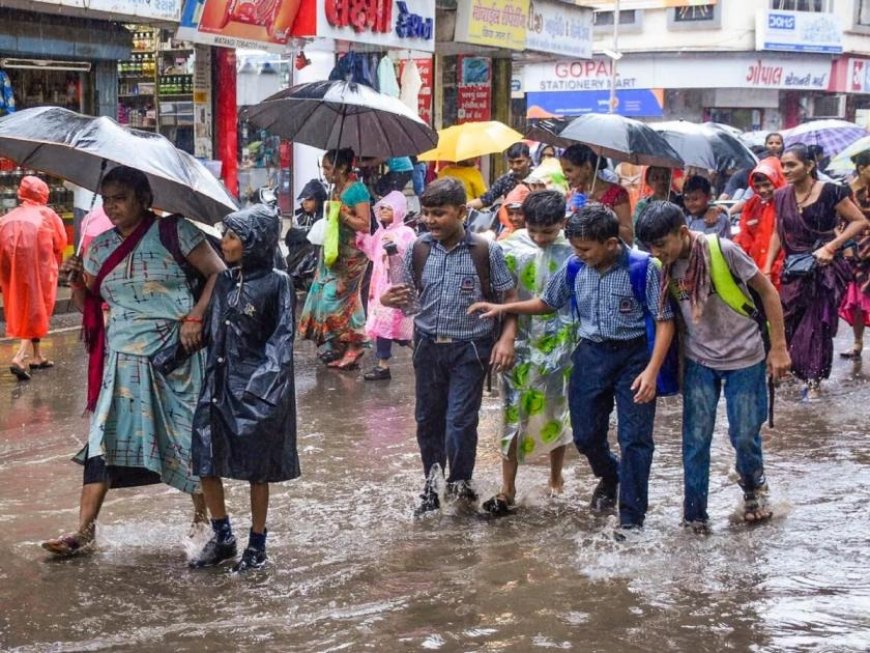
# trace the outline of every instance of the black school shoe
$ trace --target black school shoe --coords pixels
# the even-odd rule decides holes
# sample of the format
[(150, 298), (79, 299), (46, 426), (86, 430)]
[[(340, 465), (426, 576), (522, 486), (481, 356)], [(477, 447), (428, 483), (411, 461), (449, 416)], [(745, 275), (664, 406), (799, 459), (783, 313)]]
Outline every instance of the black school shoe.
[(596, 512), (606, 513), (614, 510), (616, 506), (617, 500), (618, 483), (614, 483), (601, 479), (594, 490), (590, 503), (590, 508)]
[(249, 546), (244, 551), (241, 558), (232, 568), (232, 573), (243, 573), (247, 571), (260, 569), (264, 567), (267, 561), (267, 557), (265, 549), (260, 549)]
[(424, 488), (423, 492), (420, 496), (421, 502), (419, 506), (414, 511), (414, 517), (421, 517), (429, 513), (440, 509), (440, 500), (437, 493), (434, 488), (427, 484)]
[(364, 374), (363, 378), (368, 381), (383, 380), (391, 380), (391, 372), (389, 368), (384, 368), (377, 366), (371, 370)]
[(189, 562), (188, 566), (193, 569), (197, 569), (215, 566), (226, 560), (233, 558), (237, 555), (237, 546), (235, 537), (231, 536), (226, 540), (222, 542), (218, 541), (217, 537), (213, 536), (205, 545), (197, 558)]
[(471, 485), (469, 481), (462, 480), (446, 484), (446, 496), (452, 500), (462, 500), (471, 503), (476, 503), (479, 499), (478, 495)]

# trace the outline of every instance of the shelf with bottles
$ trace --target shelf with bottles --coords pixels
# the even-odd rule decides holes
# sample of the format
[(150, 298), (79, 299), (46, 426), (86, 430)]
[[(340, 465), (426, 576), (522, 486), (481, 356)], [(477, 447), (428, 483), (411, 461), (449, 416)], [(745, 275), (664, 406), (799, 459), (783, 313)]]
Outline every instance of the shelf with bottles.
[(0, 158), (0, 214), (5, 213), (17, 207), (19, 203), (18, 192), (22, 179), (26, 176), (36, 176), (45, 181), (49, 188), (48, 206), (54, 210), (63, 220), (72, 219), (73, 207), (73, 191), (65, 186), (62, 179), (43, 174), (36, 171), (18, 166), (15, 162), (9, 159)]

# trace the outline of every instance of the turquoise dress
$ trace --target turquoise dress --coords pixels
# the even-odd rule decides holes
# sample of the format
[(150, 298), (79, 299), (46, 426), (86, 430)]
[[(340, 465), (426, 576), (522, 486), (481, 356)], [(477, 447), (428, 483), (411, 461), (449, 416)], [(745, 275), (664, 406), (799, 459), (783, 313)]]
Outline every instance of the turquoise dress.
[[(318, 265), (299, 320), (298, 338), (313, 341), (320, 347), (342, 351), (349, 345), (368, 344), (365, 332), (366, 317), (362, 302), (361, 287), (368, 263), (368, 257), (356, 245), (357, 232), (342, 222), (339, 233), (339, 256), (331, 268), (324, 263), (322, 248), (319, 258)], [(361, 182), (354, 182), (341, 194), (340, 199), (343, 205), (352, 207), (360, 203), (372, 201), (369, 192)]]
[[(88, 458), (103, 456), (110, 473), (113, 467), (138, 468), (150, 471), (163, 482), (190, 494), (198, 489), (198, 478), (192, 473), (191, 458), (192, 417), (201, 390), (204, 370), (202, 352), (197, 352), (166, 377), (153, 369), (149, 357), (165, 347), (170, 347), (179, 340), (180, 320), (194, 307), (194, 300), (183, 271), (160, 241), (158, 225), (156, 220), (131, 254), (105, 277), (101, 286), (101, 294), (109, 308), (106, 335), (107, 355), (99, 398), (92, 418), (87, 449)], [(119, 231), (112, 229), (96, 237), (89, 247), (84, 266), (87, 273), (95, 277), (103, 263), (122, 241)], [(179, 247), (186, 257), (205, 237), (189, 220), (178, 220)]]
[[(555, 313), (538, 316), (519, 315), (515, 343), (516, 365), (501, 377), (505, 403), (505, 419), (500, 443), (502, 454), (507, 456), (512, 442), (517, 438), (517, 460), (522, 463), (529, 456), (543, 454), (572, 441), (568, 397), (572, 353), (575, 345), (574, 324), (569, 306)], [(543, 249), (533, 242), (524, 228), (497, 243), (502, 247), (508, 267), (516, 281), (519, 301), (541, 296), (550, 278), (574, 252), (562, 234), (551, 244)]]

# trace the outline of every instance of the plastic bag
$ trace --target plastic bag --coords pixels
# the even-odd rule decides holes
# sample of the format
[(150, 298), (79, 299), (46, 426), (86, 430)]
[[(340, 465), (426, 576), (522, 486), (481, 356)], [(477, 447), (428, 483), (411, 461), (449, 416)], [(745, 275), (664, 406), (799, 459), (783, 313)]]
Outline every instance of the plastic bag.
[(307, 236), (307, 240), (312, 244), (318, 246), (322, 246), (324, 242), (326, 224), (326, 220), (322, 218), (314, 223), (309, 230)]
[(339, 253), (339, 238), (341, 201), (327, 201), (325, 204), (326, 214), (325, 221), (326, 221), (323, 246), (324, 263), (331, 268), (338, 259)]

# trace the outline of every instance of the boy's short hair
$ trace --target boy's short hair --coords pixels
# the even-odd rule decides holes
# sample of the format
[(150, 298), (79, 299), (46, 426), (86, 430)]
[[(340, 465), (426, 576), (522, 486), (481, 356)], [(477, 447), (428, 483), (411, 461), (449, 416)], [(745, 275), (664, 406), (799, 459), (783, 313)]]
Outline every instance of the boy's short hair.
[(554, 190), (541, 190), (530, 193), (522, 203), (522, 210), (524, 214), (526, 223), (535, 226), (544, 227), (553, 226), (565, 219), (566, 207), (565, 197), (561, 192)]
[(464, 206), (467, 202), (467, 197), (465, 189), (462, 183), (456, 179), (451, 177), (445, 177), (436, 180), (429, 184), (421, 195), (420, 200), (421, 207), (427, 207), (431, 208), (447, 206)]
[(664, 238), (670, 234), (678, 232), (681, 227), (687, 225), (684, 211), (677, 205), (668, 201), (652, 201), (642, 211), (635, 226), (635, 233), (638, 240), (643, 243), (653, 243)]
[(706, 178), (700, 175), (694, 175), (689, 177), (686, 180), (683, 186), (683, 193), (686, 194), (696, 191), (702, 191), (707, 196), (712, 196), (712, 186), (710, 181)]
[(511, 145), (506, 151), (506, 157), (509, 159), (513, 159), (523, 157), (530, 157), (530, 151), (528, 145), (522, 142), (518, 142)]
[(597, 202), (587, 204), (572, 214), (567, 221), (565, 232), (567, 238), (576, 238), (582, 240), (591, 240), (604, 244), (609, 238), (619, 238), (619, 221), (615, 213), (609, 208)]

